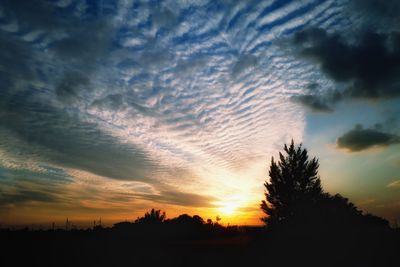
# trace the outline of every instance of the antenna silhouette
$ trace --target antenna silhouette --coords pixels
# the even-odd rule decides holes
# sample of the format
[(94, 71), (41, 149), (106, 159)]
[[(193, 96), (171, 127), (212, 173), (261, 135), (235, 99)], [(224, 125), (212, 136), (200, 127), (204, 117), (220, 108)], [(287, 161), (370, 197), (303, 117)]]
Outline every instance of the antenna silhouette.
[(70, 228), (70, 223), (68, 219), (68, 216), (66, 219), (65, 229), (67, 232)]

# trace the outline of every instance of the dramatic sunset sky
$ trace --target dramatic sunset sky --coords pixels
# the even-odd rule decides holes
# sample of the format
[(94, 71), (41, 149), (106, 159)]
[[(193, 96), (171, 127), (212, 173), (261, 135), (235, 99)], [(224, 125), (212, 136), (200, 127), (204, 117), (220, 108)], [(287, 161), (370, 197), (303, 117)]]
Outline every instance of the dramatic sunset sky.
[(261, 223), (259, 205), (262, 199), (271, 156), (276, 156), (286, 141), (302, 142), (312, 155), (320, 159), (320, 174), (324, 190), (346, 196), (361, 209), (386, 218), (392, 223), (400, 217), (400, 0), (296, 0), (292, 1), (274, 0), (173, 0), (157, 1), (135, 0), (28, 0), (0, 0), (0, 225), (61, 222), (67, 218), (82, 225), (100, 218), (107, 224), (134, 219), (153, 207), (167, 211), (168, 218), (184, 213), (215, 219), (218, 214), (224, 223), (253, 225)]

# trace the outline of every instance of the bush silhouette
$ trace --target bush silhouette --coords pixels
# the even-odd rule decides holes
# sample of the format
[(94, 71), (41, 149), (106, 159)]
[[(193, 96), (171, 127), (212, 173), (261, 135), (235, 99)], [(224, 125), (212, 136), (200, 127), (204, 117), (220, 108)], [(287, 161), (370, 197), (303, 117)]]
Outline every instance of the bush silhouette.
[(161, 210), (156, 210), (153, 208), (150, 212), (146, 212), (144, 216), (142, 217), (137, 218), (135, 221), (135, 223), (142, 224), (160, 224), (164, 222), (166, 218), (166, 216), (165, 212), (161, 212)]
[(204, 225), (204, 221), (200, 216), (196, 215), (193, 216), (193, 217), (187, 214), (182, 214), (177, 217), (172, 219), (168, 221), (171, 224), (175, 224), (189, 226), (200, 226)]

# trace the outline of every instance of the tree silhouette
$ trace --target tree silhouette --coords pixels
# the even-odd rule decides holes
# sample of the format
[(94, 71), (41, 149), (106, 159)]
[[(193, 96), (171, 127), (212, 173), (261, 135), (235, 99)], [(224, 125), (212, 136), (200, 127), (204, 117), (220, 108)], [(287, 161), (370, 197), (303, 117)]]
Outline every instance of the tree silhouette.
[(347, 233), (361, 228), (370, 229), (373, 227), (378, 228), (388, 228), (389, 224), (387, 220), (370, 214), (365, 215), (352, 203), (346, 198), (338, 194), (332, 195), (323, 191), (318, 173), (319, 164), (316, 158), (309, 159), (307, 150), (302, 148), (301, 144), (296, 147), (292, 139), (290, 146), (284, 145), (284, 154), (279, 153), (279, 160), (277, 163), (272, 157), (269, 173), (270, 180), (264, 183), (266, 190), (265, 195), (266, 199), (261, 202), (261, 208), (267, 216), (261, 219), (269, 226), (275, 227), (277, 226), (284, 227), (285, 231), (292, 230), (292, 233), (320, 233), (328, 231), (333, 235), (340, 233)]
[(168, 222), (173, 224), (188, 225), (201, 226), (204, 224), (204, 220), (198, 215), (194, 215), (193, 217), (187, 214), (182, 214), (175, 218), (168, 220)]
[(135, 222), (135, 223), (146, 224), (159, 224), (165, 221), (166, 217), (166, 216), (165, 212), (161, 212), (161, 210), (156, 210), (153, 208), (150, 212), (146, 212), (144, 216), (136, 219)]
[(284, 145), (284, 154), (279, 153), (279, 161), (275, 162), (274, 158), (272, 157), (269, 173), (270, 180), (266, 181), (264, 185), (266, 189), (265, 195), (266, 199), (262, 201), (261, 208), (267, 216), (261, 219), (267, 224), (272, 225), (281, 224), (292, 221), (297, 217), (305, 214), (310, 207), (317, 202), (322, 193), (320, 178), (318, 176), (318, 170), (319, 164), (316, 158), (309, 160), (307, 150), (302, 148), (301, 144), (296, 147), (292, 139), (290, 146)]

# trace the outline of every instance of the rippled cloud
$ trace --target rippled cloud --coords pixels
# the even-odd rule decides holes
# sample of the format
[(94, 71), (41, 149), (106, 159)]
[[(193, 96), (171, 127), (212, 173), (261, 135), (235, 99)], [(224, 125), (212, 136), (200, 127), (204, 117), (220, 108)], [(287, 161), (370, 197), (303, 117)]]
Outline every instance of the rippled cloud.
[[(293, 95), (301, 95), (314, 73), (281, 47), (280, 40), (290, 37), (295, 31), (311, 26), (323, 26), (336, 22), (343, 4), (335, 1), (161, 1), (70, 1), (2, 1), (0, 16), (0, 135), (4, 141), (0, 146), (2, 171), (14, 168), (25, 170), (24, 177), (38, 182), (38, 170), (44, 175), (50, 175), (49, 184), (54, 184), (54, 192), (44, 192), (40, 184), (30, 184), (31, 188), (12, 192), (19, 183), (17, 178), (4, 180), (9, 187), (3, 194), (3, 202), (10, 202), (13, 197), (20, 200), (52, 201), (53, 196), (66, 196), (54, 201), (78, 207), (98, 209), (92, 200), (81, 200), (79, 194), (85, 194), (78, 186), (88, 172), (94, 177), (92, 182), (106, 180), (115, 197), (113, 203), (124, 211), (133, 200), (138, 205), (144, 205), (142, 201), (192, 207), (210, 207), (227, 195), (241, 195), (247, 199), (254, 188), (262, 194), (262, 175), (266, 159), (290, 139), (301, 140), (305, 124), (303, 111), (289, 101)], [(57, 175), (42, 168), (43, 164), (70, 174), (65, 183), (56, 184)], [(117, 193), (123, 181), (129, 184), (142, 183), (122, 196)], [(90, 187), (97, 202), (105, 204), (107, 199), (94, 184)], [(326, 108), (308, 97), (299, 97), (298, 101), (312, 105), (318, 109)], [(140, 188), (151, 188), (151, 193), (142, 193)], [(58, 194), (59, 187), (70, 190)], [(43, 198), (38, 197), (37, 192), (43, 192)]]

